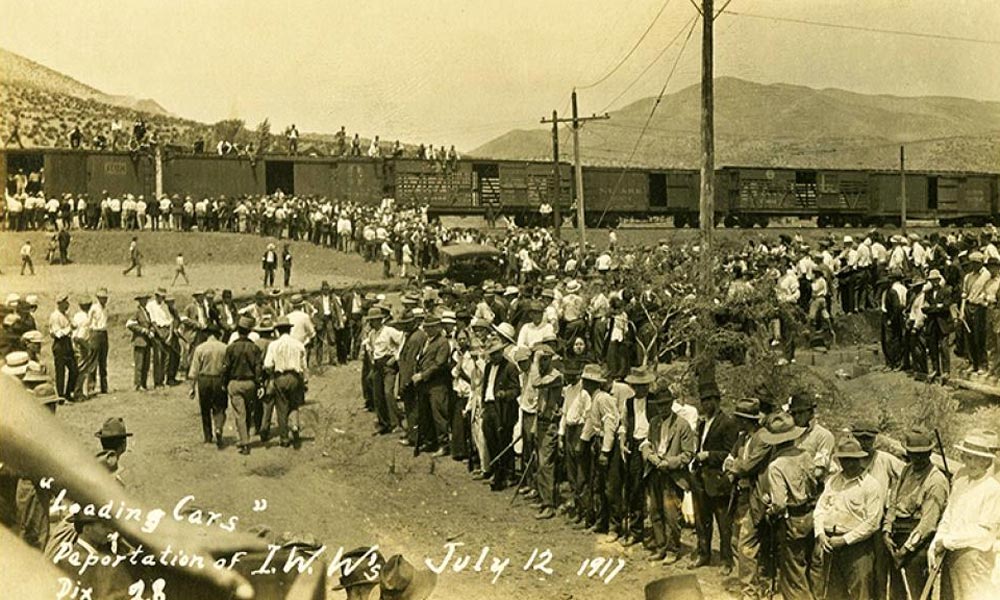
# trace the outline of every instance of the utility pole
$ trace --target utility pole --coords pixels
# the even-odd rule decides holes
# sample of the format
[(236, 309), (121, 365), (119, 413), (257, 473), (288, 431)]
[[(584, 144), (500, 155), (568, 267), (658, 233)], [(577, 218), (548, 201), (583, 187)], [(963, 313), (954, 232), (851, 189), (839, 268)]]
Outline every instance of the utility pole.
[(552, 118), (553, 169), (554, 195), (555, 200), (554, 211), (554, 217), (555, 237), (560, 240), (561, 237), (562, 216), (561, 211), (561, 182), (560, 165), (558, 121), (557, 111), (553, 109)]
[[(585, 123), (589, 121), (610, 119), (610, 115), (606, 113), (602, 115), (593, 114), (589, 117), (579, 117), (578, 112), (576, 89), (572, 93), (572, 119), (558, 119), (555, 110), (551, 121), (543, 118), (541, 123), (553, 123), (553, 132), (554, 144), (557, 144), (557, 137), (556, 129), (558, 124), (567, 122), (572, 123), (575, 182), (577, 223), (579, 234), (579, 250), (582, 255), (585, 250), (586, 235), (584, 195), (582, 173), (582, 164), (580, 158), (579, 129)], [(558, 155), (556, 159), (558, 168)]]
[(714, 277), (711, 254), (713, 246), (714, 218), (714, 117), (713, 40), (714, 0), (702, 0), (702, 66), (701, 89), (701, 126), (702, 148), (700, 176), (701, 182), (699, 209), (701, 240), (700, 249), (703, 291), (707, 294), (714, 292)]
[(906, 189), (905, 166), (905, 153), (904, 146), (900, 145), (900, 173), (901, 195), (901, 233), (905, 236), (907, 232), (907, 196)]

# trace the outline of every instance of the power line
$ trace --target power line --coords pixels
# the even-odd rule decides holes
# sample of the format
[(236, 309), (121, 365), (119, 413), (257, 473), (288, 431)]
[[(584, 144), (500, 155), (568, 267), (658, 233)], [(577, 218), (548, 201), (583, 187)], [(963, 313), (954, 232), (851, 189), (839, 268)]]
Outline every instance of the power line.
[(765, 20), (794, 23), (820, 27), (897, 35), (921, 38), (937, 39), (991, 45), (1000, 45), (1000, 40), (976, 38), (917, 32), (902, 30), (895, 30), (861, 26), (815, 21), (785, 17), (780, 17), (739, 12), (735, 11), (728, 11), (727, 15)]
[(632, 87), (642, 79), (651, 68), (655, 65), (680, 37), (683, 33), (685, 28), (691, 26), (693, 22), (697, 19), (697, 15), (688, 21), (639, 74), (634, 80), (630, 83), (603, 108), (600, 112), (605, 112), (613, 105), (621, 99)]
[(683, 44), (659, 93), (652, 107), (644, 125), (637, 138), (632, 150), (612, 191), (609, 202), (605, 207), (598, 222), (598, 228), (607, 212), (607, 207), (614, 203), (615, 197), (622, 181), (639, 147), (647, 129), (664, 95), (678, 65), (695, 27), (697, 23), (697, 19), (695, 16), (692, 20)]
[(722, 7), (722, 8), (717, 11), (714, 16), (713, 19), (717, 19), (720, 15), (724, 13), (727, 8), (732, 1), (733, 0), (727, 0), (723, 6)]
[(624, 65), (644, 40), (672, 0), (666, 0), (657, 13), (650, 24), (642, 34), (638, 40), (620, 61), (606, 74), (591, 84), (576, 87), (581, 90), (592, 88), (602, 83), (612, 76), (615, 72)]

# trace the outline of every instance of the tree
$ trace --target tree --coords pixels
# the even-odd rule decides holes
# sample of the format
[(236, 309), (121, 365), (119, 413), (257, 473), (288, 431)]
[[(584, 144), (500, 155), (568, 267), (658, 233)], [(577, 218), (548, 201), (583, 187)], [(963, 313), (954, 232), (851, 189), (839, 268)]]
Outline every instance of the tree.
[(269, 149), (271, 141), (271, 126), (268, 118), (266, 118), (259, 123), (256, 129), (257, 149), (257, 154), (263, 154)]
[(237, 137), (244, 129), (245, 122), (241, 119), (227, 119), (217, 122), (212, 126), (214, 135), (217, 140), (230, 142), (231, 143), (237, 141)]

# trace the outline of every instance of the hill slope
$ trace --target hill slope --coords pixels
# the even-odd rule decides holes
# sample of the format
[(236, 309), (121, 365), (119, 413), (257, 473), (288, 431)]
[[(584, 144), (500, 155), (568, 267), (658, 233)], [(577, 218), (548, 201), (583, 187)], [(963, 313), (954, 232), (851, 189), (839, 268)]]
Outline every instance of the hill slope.
[(153, 99), (138, 99), (131, 96), (106, 94), (72, 78), (12, 52), (0, 48), (0, 81), (29, 86), (43, 91), (77, 97), (81, 99), (90, 100), (156, 115), (166, 116), (171, 114)]
[[(782, 84), (765, 85), (733, 78), (716, 79), (716, 162), (722, 164), (785, 165), (837, 168), (894, 168), (898, 159), (898, 144), (907, 144), (908, 160), (913, 168), (1000, 171), (1000, 103), (941, 97), (910, 98), (881, 95), (867, 95), (834, 89), (815, 90), (807, 87)], [(697, 167), (699, 159), (700, 86), (694, 85), (663, 98), (631, 163), (640, 166)], [(589, 123), (581, 132), (581, 155), (587, 164), (620, 165), (628, 158), (656, 99), (647, 97), (612, 113), (612, 120)], [(471, 152), (480, 157), (546, 160), (552, 155), (548, 130), (511, 131)], [(568, 159), (572, 150), (568, 139), (561, 147)]]

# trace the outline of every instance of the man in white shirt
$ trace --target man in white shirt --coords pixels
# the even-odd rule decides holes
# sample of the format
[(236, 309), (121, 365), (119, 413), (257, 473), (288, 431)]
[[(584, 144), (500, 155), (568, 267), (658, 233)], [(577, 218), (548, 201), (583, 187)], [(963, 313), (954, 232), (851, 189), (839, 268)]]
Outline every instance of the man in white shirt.
[[(280, 337), (268, 345), (263, 364), (265, 370), (271, 374), (274, 387), (274, 405), (277, 410), (278, 434), (282, 446), (287, 446), (291, 443), (296, 449), (300, 448), (300, 426), (298, 409), (305, 403), (305, 395), (308, 385), (307, 353), (305, 345), (291, 333), (294, 326), (290, 318), (291, 314), (280, 318), (274, 326)], [(269, 436), (270, 416), (269, 411), (265, 410), (264, 420), (262, 422), (262, 436), (265, 440)], [(291, 433), (291, 442), (289, 440), (289, 428)]]
[(30, 240), (26, 240), (20, 249), (21, 265), (21, 269), (20, 273), (22, 277), (25, 273), (25, 268), (29, 269), (31, 275), (35, 275), (35, 273), (31, 257), (31, 253), (32, 249)]
[(161, 287), (157, 289), (153, 297), (148, 300), (145, 308), (152, 324), (154, 333), (151, 357), (154, 388), (165, 384), (167, 363), (169, 356), (166, 347), (165, 340), (170, 336), (173, 323), (173, 318), (166, 305), (165, 299), (167, 294), (166, 289)]
[(964, 465), (955, 475), (947, 504), (928, 552), (929, 565), (932, 571), (941, 563), (941, 597), (946, 598), (984, 600), (998, 597), (999, 587), (991, 577), (997, 557), (997, 542), (1000, 538), (1000, 484), (992, 469), (996, 449), (1000, 446), (1000, 439), (995, 431), (973, 430), (957, 445)]
[(68, 314), (70, 303), (66, 293), (58, 295), (56, 308), (51, 314), (49, 320), (49, 334), (53, 340), (52, 347), (57, 390), (59, 397), (72, 401), (78, 375), (78, 371), (71, 337), (73, 330)]
[(96, 372), (99, 382), (101, 394), (108, 394), (107, 369), (107, 364), (109, 349), (109, 344), (107, 328), (108, 321), (106, 309), (110, 294), (106, 288), (100, 288), (95, 295), (97, 301), (92, 304), (88, 313), (90, 320), (90, 326), (96, 362)]
[(555, 332), (550, 323), (544, 321), (544, 309), (538, 301), (530, 301), (529, 305), (525, 309), (530, 321), (524, 324), (518, 334), (517, 343), (518, 347), (529, 349), (538, 343), (549, 337), (554, 338)]
[(305, 301), (301, 295), (296, 294), (291, 297), (291, 302), (293, 309), (287, 314), (288, 320), (291, 324), (291, 336), (297, 340), (305, 346), (309, 346), (316, 334), (312, 321), (312, 317), (304, 310), (305, 306)]

